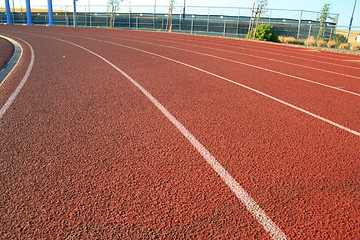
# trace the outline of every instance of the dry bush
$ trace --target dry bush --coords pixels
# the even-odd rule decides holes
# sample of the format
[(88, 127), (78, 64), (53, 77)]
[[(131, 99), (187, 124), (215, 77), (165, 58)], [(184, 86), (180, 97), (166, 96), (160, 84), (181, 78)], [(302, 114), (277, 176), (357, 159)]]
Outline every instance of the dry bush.
[(316, 46), (316, 39), (313, 37), (309, 37), (309, 38), (305, 40), (305, 45), (310, 46)]
[(353, 50), (360, 50), (360, 44), (356, 43), (353, 44), (352, 43), (350, 49)]
[(337, 42), (332, 40), (333, 41), (329, 41), (327, 44), (327, 47), (331, 48), (335, 48), (336, 47), (338, 43)]
[(318, 39), (317, 44), (318, 47), (322, 47), (326, 46), (326, 44), (327, 42), (322, 39)]
[(306, 44), (304, 42), (304, 40), (300, 40), (293, 37), (287, 37), (284, 39), (284, 43), (291, 44), (295, 44), (302, 45)]
[(280, 42), (283, 43), (285, 43), (285, 38), (288, 38), (285, 36), (280, 36), (278, 37)]
[(286, 37), (284, 40), (285, 43), (291, 43), (297, 40), (295, 39), (297, 38), (291, 37)]
[(350, 48), (350, 44), (346, 43), (342, 43), (339, 45), (339, 49), (349, 49)]

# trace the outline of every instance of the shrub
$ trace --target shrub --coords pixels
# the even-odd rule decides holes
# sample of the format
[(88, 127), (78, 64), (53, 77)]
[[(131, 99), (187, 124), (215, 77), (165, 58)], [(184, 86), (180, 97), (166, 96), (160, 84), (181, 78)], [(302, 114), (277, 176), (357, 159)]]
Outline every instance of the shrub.
[[(252, 29), (247, 35), (247, 38), (250, 39), (254, 39), (264, 41), (279, 42), (278, 36), (275, 34), (275, 30), (273, 26), (269, 25), (261, 24), (263, 25), (260, 25), (256, 28)], [(254, 38), (252, 37), (255, 36)]]
[(285, 39), (288, 37), (284, 36), (278, 36), (278, 38), (279, 42), (284, 43), (285, 43)]
[(360, 50), (360, 44), (356, 43), (353, 44), (352, 43), (350, 49), (353, 50)]
[(341, 43), (339, 46), (340, 49), (349, 49), (350, 48), (350, 44), (346, 43)]
[(292, 43), (296, 41), (297, 39), (293, 37), (286, 37), (284, 40), (285, 43)]
[(333, 36), (332, 34), (331, 40), (334, 41), (338, 43), (345, 43), (347, 42), (347, 38), (343, 35), (341, 34), (334, 34)]
[(318, 47), (322, 47), (326, 46), (326, 41), (325, 41), (322, 39), (318, 39), (317, 44)]
[(305, 44), (305, 41), (303, 40), (297, 39), (293, 37), (288, 37), (284, 39), (284, 42), (288, 44), (292, 44), (303, 45)]
[(339, 43), (333, 40), (332, 40), (327, 43), (327, 47), (331, 48), (335, 48), (338, 44)]
[(305, 45), (310, 46), (316, 46), (316, 39), (313, 37), (309, 37), (309, 38), (305, 40)]

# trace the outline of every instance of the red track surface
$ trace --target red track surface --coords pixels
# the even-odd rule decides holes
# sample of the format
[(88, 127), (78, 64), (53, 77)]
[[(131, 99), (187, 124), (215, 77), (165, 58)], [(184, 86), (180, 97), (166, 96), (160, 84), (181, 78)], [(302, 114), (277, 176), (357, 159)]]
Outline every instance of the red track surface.
[[(285, 46), (236, 40), (170, 34), (114, 30), (0, 26), (1, 34), (14, 38), (24, 47), (24, 54), (19, 65), (0, 90), (0, 102), (2, 107), (24, 75), (31, 58), (29, 47), (21, 40), (28, 42), (35, 50), (35, 63), (28, 81), (1, 120), (1, 150), (0, 236), (4, 239), (74, 239), (105, 238), (139, 239), (272, 239), (265, 230), (184, 136), (174, 126), (132, 83), (107, 63), (84, 49), (54, 38), (73, 42), (100, 55), (124, 71), (148, 91), (194, 135), (290, 239), (355, 239), (360, 236), (359, 209), (359, 136), (250, 90), (209, 74), (161, 57), (166, 57), (194, 66), (255, 89), (343, 126), (358, 133), (360, 129), (360, 57), (349, 55), (313, 51)], [(293, 78), (297, 77), (334, 87), (341, 87), (347, 92)], [(252, 67), (248, 64), (272, 70), (278, 73)], [(127, 47), (144, 50), (159, 55), (153, 55)]]

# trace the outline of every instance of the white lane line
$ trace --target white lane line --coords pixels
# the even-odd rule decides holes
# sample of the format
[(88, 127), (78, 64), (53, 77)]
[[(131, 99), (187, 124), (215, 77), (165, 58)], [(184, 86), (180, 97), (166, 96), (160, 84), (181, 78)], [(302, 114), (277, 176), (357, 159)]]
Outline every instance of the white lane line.
[[(335, 53), (330, 53), (326, 51), (322, 51), (317, 49), (308, 48), (304, 47), (305, 48), (294, 46), (287, 46), (274, 44), (270, 42), (265, 42), (255, 41), (251, 43), (249, 42), (251, 41), (243, 41), (243, 42), (245, 46), (253, 46), (260, 49), (269, 50), (273, 50), (275, 49), (271, 47), (275, 45), (279, 47), (277, 50), (283, 52), (293, 54), (298, 54), (312, 57), (316, 57), (325, 59), (329, 60), (334, 60), (333, 56), (329, 56), (329, 54), (333, 54)], [(337, 59), (335, 60), (342, 60), (342, 58), (346, 58), (348, 56), (344, 56), (337, 54)], [(306, 53), (311, 51), (316, 51), (320, 53), (321, 53), (321, 55), (317, 54), (318, 55), (310, 54)], [(285, 47), (289, 48), (290, 47), (294, 49), (292, 49), (286, 50)], [(349, 55), (349, 57), (354, 56), (355, 58), (357, 57), (353, 55)]]
[[(137, 41), (140, 42), (145, 43), (151, 45), (160, 46), (178, 50), (192, 53), (205, 56), (214, 58), (222, 60), (239, 64), (258, 69), (270, 72), (284, 76), (296, 79), (314, 84), (333, 89), (339, 91), (358, 96), (360, 96), (360, 93), (358, 93), (339, 88), (325, 84), (317, 82), (307, 79), (288, 74), (269, 69), (254, 65), (250, 64), (249, 64), (235, 60), (225, 58), (213, 55), (195, 51), (188, 50), (186, 49), (169, 46), (160, 44), (145, 42), (147, 41)], [(351, 75), (346, 75), (339, 73), (339, 75), (343, 75), (349, 77), (357, 78), (360, 79), (360, 77), (350, 76)], [(94, 39), (81, 36), (76, 36), (82, 38), (94, 40)], [(117, 39), (121, 39), (123, 38), (111, 37)], [(329, 72), (331, 71), (324, 70), (322, 71)], [(134, 41), (132, 40), (127, 40), (130, 41)], [(97, 41), (101, 41), (103, 40), (99, 40)]]
[[(238, 55), (248, 56), (261, 59), (277, 62), (290, 65), (295, 66), (306, 68), (318, 71), (321, 71), (333, 74), (347, 77), (351, 78), (360, 79), (360, 77), (346, 74), (327, 70), (313, 67), (300, 64), (293, 63), (276, 59), (259, 56), (256, 55), (243, 53), (231, 51), (223, 49), (209, 47), (193, 44), (184, 43), (173, 41), (165, 41), (189, 46), (199, 47), (219, 51), (230, 53)], [(110, 37), (112, 38), (121, 40), (136, 41), (154, 45), (157, 45), (170, 48), (183, 49), (170, 46), (152, 43), (144, 41), (122, 38), (114, 37)], [(360, 60), (353, 60), (356, 61), (360, 61)]]
[[(357, 67), (345, 65), (334, 63), (329, 63), (331, 62), (317, 60), (306, 58), (301, 57), (292, 55), (283, 54), (274, 52), (270, 52), (268, 51), (265, 53), (275, 55), (288, 57), (295, 58), (307, 61), (317, 62), (318, 63), (331, 65), (344, 67), (345, 68), (360, 69), (359, 67)], [(248, 51), (254, 51), (262, 53), (264, 53), (264, 50), (261, 50), (255, 49), (259, 47), (252, 45), (246, 45), (249, 46), (248, 48), (231, 45), (221, 44), (217, 43), (207, 42), (197, 40), (181, 39), (183, 41), (194, 42), (198, 42), (203, 44), (205, 43), (207, 44), (220, 46), (225, 47), (229, 47), (237, 49), (242, 49)], [(173, 38), (163, 38), (166, 39), (177, 40), (179, 39)], [(243, 44), (243, 42), (245, 40), (240, 40), (238, 41), (242, 41), (238, 43)], [(314, 55), (309, 55), (312, 56)]]
[(87, 39), (111, 44), (127, 48), (138, 51), (155, 56), (174, 62), (188, 67), (205, 73), (215, 77), (221, 79), (239, 86), (262, 95), (275, 101), (290, 107), (304, 113), (317, 119), (332, 125), (348, 132), (355, 135), (360, 136), (360, 132), (351, 129), (320, 116), (301, 108), (282, 100), (255, 89), (237, 82), (221, 76), (210, 72), (208, 71), (183, 62), (154, 53), (144, 50), (124, 45), (103, 40), (99, 40), (91, 38), (84, 37), (80, 37)]
[(80, 48), (96, 56), (107, 63), (115, 69), (124, 76), (144, 94), (166, 117), (183, 135), (203, 157), (213, 169), (228, 186), (238, 198), (254, 216), (263, 227), (273, 239), (278, 240), (284, 240), (289, 238), (285, 235), (282, 231), (266, 214), (260, 207), (241, 186), (214, 157), (196, 138), (196, 137), (189, 132), (161, 103), (136, 81), (126, 73), (111, 62), (100, 55), (80, 45), (64, 40), (56, 38), (51, 37), (51, 38), (71, 44)]
[(0, 119), (2, 119), (2, 118), (17, 96), (27, 81), (29, 77), (33, 67), (35, 59), (35, 56), (34, 51), (31, 45), (25, 41), (19, 38), (22, 41), (29, 46), (29, 47), (31, 54), (31, 58), (30, 63), (24, 76), (14, 91), (0, 110)]

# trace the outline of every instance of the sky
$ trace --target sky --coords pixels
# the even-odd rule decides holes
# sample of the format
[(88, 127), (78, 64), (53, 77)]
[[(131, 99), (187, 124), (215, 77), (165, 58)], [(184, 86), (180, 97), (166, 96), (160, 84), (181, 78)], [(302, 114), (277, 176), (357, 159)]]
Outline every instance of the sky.
[[(268, 0), (268, 8), (285, 9), (294, 9), (299, 10), (320, 11), (325, 3), (330, 3), (331, 7), (330, 11), (335, 14), (339, 14), (339, 26), (349, 26), (351, 16), (353, 9), (355, 0), (278, 0)], [(176, 5), (183, 5), (185, 1), (186, 1), (186, 6), (202, 6), (206, 7), (211, 6), (234, 7), (251, 7), (254, 0), (222, 0), (220, 1), (216, 0), (176, 0)], [(122, 4), (143, 5), (154, 5), (156, 1), (157, 6), (164, 5), (168, 5), (169, 0), (124, 0)], [(78, 0), (76, 5), (106, 5), (107, 0)], [(356, 6), (353, 23), (352, 25), (360, 28), (360, 0), (359, 0)], [(72, 6), (74, 0), (53, 0), (53, 5), (65, 5)], [(31, 0), (31, 7), (42, 6), (47, 6), (47, 0)], [(20, 3), (24, 9), (25, 5), (25, 0), (10, 0), (10, 6), (14, 1), (15, 7), (20, 7)], [(0, 0), (0, 8), (5, 6), (4, 0)], [(295, 18), (299, 17), (297, 14)]]

